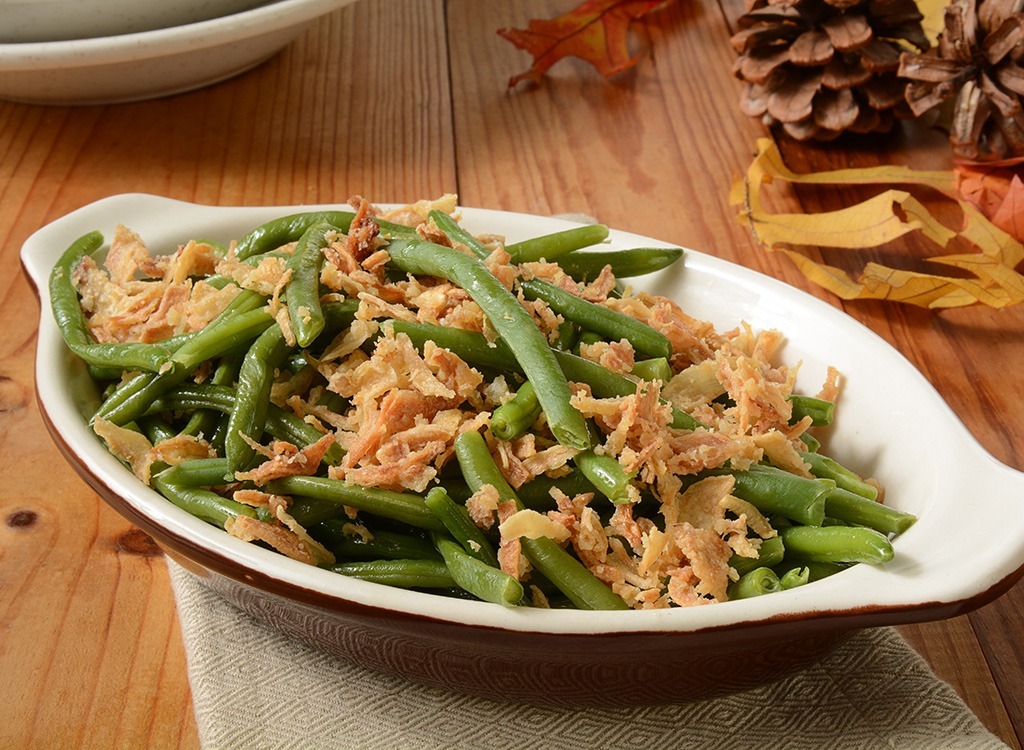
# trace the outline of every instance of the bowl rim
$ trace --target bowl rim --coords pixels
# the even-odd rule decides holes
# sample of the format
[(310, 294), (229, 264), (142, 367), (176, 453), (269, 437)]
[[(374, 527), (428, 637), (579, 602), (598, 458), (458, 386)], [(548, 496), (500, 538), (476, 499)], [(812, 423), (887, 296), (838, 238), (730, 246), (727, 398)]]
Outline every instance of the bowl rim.
[[(1024, 539), (998, 570), (969, 581), (951, 580), (933, 581), (916, 595), (895, 594), (885, 566), (857, 566), (816, 584), (765, 597), (688, 609), (618, 612), (509, 610), (486, 603), (447, 599), (433, 594), (405, 591), (345, 578), (295, 562), (275, 553), (240, 541), (178, 509), (138, 481), (95, 440), (79, 445), (59, 426), (68, 406), (59, 400), (45, 374), (58, 363), (53, 358), (60, 338), (50, 316), (41, 249), (60, 238), (67, 240), (50, 254), (58, 253), (96, 216), (147, 210), (208, 217), (246, 217), (248, 225), (297, 211), (331, 207), (322, 205), (241, 207), (208, 206), (143, 194), (123, 194), (91, 203), (45, 226), (30, 237), (22, 248), (21, 262), (41, 302), (36, 365), (36, 393), (41, 412), (57, 445), (84, 479), (116, 509), (163, 542), (189, 556), (202, 553), (198, 563), (250, 585), (328, 609), (366, 607), (399, 616), (527, 632), (590, 634), (661, 632), (690, 633), (758, 627), (771, 623), (815, 620), (824, 628), (831, 622), (856, 627), (943, 618), (974, 609), (994, 600), (1024, 575)], [(838, 308), (776, 279), (694, 250), (686, 249), (685, 265), (761, 287), (848, 327), (882, 347), (896, 361), (901, 361), (944, 427), (956, 431), (957, 449), (971, 455), (972, 476), (984, 471), (992, 487), (1024, 491), (1024, 474), (999, 463), (982, 449), (924, 377), (891, 346)], [(463, 214), (482, 220), (497, 216), (558, 229), (573, 223), (547, 217), (462, 207)], [(635, 246), (670, 246), (664, 242), (612, 230), (613, 240)], [(877, 601), (844, 595), (851, 589), (888, 592)], [(156, 509), (154, 499), (164, 506)]]
[(117, 35), (68, 40), (0, 43), (0, 71), (22, 71), (58, 68), (76, 68), (148, 59), (184, 51), (197, 51), (241, 41), (272, 30), (290, 27), (351, 4), (357, 0), (274, 0), (268, 3), (227, 15), (170, 27)]

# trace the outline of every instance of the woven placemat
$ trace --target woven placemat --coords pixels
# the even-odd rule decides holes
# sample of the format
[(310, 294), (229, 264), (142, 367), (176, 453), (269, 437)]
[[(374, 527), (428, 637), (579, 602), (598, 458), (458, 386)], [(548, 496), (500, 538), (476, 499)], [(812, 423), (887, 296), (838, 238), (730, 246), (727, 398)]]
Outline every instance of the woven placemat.
[(894, 748), (976, 750), (1007, 747), (985, 729), (950, 686), (938, 679), (895, 630), (887, 628), (859, 632), (813, 667), (773, 685), (705, 702), (633, 709), (575, 710), (497, 702), (417, 684), (321, 653), (248, 616), (205, 587), (195, 576), (168, 560), (182, 628), (200, 740), (206, 750), (262, 749), (409, 750), (572, 750), (631, 749), (714, 750), (722, 748), (851, 749)]

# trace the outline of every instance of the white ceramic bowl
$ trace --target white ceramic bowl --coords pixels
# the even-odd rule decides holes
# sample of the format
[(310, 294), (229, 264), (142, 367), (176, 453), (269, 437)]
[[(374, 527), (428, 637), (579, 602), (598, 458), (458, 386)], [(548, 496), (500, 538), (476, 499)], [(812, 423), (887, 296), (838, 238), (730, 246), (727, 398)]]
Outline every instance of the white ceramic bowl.
[[(182, 511), (142, 484), (107, 451), (85, 423), (97, 399), (81, 365), (65, 347), (50, 314), (46, 279), (55, 260), (78, 236), (97, 228), (109, 236), (118, 222), (135, 229), (153, 248), (170, 247), (194, 235), (227, 242), (268, 219), (300, 210), (295, 207), (232, 208), (199, 206), (146, 195), (120, 195), (91, 204), (39, 230), (23, 245), (22, 264), (40, 293), (41, 311), (36, 370), (38, 401), (56, 443), (83, 477), (114, 506), (225, 597), (259, 617), (327, 651), (429, 682), (485, 694), (566, 703), (683, 699), (738, 689), (780, 676), (818, 658), (854, 628), (948, 617), (983, 605), (1003, 592), (1024, 573), (1024, 475), (998, 462), (982, 450), (923, 376), (882, 339), (836, 308), (776, 280), (696, 251), (687, 251), (683, 263), (646, 281), (645, 288), (677, 299), (688, 313), (726, 330), (744, 319), (757, 329), (777, 328), (787, 336), (782, 356), (788, 362), (802, 361), (799, 387), (815, 392), (829, 364), (843, 371), (845, 385), (828, 445), (829, 453), (859, 472), (879, 478), (887, 488), (887, 503), (918, 516), (920, 521), (894, 542), (895, 558), (882, 566), (861, 565), (803, 587), (761, 597), (692, 608), (619, 612), (516, 609), (383, 587), (313, 568), (236, 539)], [(504, 234), (511, 241), (569, 227), (560, 220), (478, 209), (463, 210), (469, 229)], [(611, 247), (658, 246), (663, 243), (613, 230)], [(653, 678), (663, 690), (642, 690)], [(612, 696), (606, 690), (609, 678), (617, 683)]]
[(188, 91), (232, 77), (261, 63), (293, 40), (316, 19), (355, 0), (279, 0), (249, 10), (174, 27), (119, 35), (72, 40), (0, 44), (0, 98), (32, 103), (55, 104), (96, 104), (139, 100)]
[(182, 25), (236, 13), (265, 3), (269, 0), (126, 0), (0, 0), (0, 43), (54, 41), (118, 35)]

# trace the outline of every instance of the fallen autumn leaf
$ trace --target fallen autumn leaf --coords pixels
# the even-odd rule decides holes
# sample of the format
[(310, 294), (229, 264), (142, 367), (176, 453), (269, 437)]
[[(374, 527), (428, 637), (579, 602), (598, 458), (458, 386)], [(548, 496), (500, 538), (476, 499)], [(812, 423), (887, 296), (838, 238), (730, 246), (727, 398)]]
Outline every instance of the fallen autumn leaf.
[(548, 69), (563, 58), (571, 56), (585, 60), (595, 66), (606, 78), (633, 67), (637, 58), (630, 54), (628, 47), (628, 31), (631, 23), (672, 2), (672, 0), (587, 0), (582, 4), (553, 19), (530, 19), (527, 29), (504, 28), (498, 30), (498, 34), (533, 55), (534, 61), (530, 69), (511, 78), (508, 85), (512, 88), (525, 79), (539, 84)]
[[(1024, 277), (1014, 269), (1024, 260), (1024, 245), (985, 216), (975, 204), (958, 194), (954, 172), (924, 172), (896, 166), (842, 170), (800, 175), (788, 170), (775, 144), (768, 139), (758, 139), (758, 153), (745, 175), (733, 184), (729, 203), (740, 208), (738, 220), (749, 228), (756, 240), (770, 250), (786, 253), (808, 279), (846, 300), (882, 299), (931, 308), (956, 307), (979, 303), (998, 308), (1024, 302)], [(836, 211), (807, 214), (770, 213), (761, 205), (761, 187), (774, 179), (798, 183), (832, 185), (873, 184), (925, 185), (936, 189), (960, 203), (965, 218), (963, 228), (957, 232), (942, 226), (910, 192), (890, 189), (863, 202)], [(888, 268), (876, 263), (867, 263), (856, 280), (842, 269), (817, 262), (791, 246), (833, 247), (854, 250), (877, 246), (912, 232), (919, 232), (943, 248), (955, 237), (960, 237), (979, 249), (981, 253), (932, 256), (929, 261), (960, 269), (974, 278), (963, 278)], [(1023, 194), (1010, 182), (1013, 191), (1009, 211), (1016, 211)]]

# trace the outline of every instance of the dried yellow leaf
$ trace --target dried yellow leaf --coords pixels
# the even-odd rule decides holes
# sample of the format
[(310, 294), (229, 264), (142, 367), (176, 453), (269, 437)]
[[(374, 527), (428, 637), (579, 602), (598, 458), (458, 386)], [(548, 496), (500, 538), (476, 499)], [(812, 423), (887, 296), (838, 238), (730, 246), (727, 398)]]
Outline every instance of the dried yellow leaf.
[(927, 38), (933, 47), (936, 45), (939, 36), (944, 28), (944, 15), (946, 7), (949, 5), (949, 0), (917, 0), (918, 10), (923, 14), (922, 27)]
[[(741, 212), (756, 239), (768, 246), (779, 244), (798, 244), (853, 249), (878, 246), (914, 231), (920, 231), (943, 247), (956, 234), (935, 221), (923, 206), (913, 196), (903, 191), (889, 190), (860, 204), (835, 211), (812, 214), (772, 214), (756, 210), (756, 202), (747, 204)], [(906, 220), (893, 210), (898, 205), (910, 220)]]
[(834, 170), (804, 174), (793, 173), (785, 164), (781, 154), (772, 140), (764, 138), (757, 140), (758, 152), (748, 171), (748, 176), (776, 178), (792, 183), (807, 184), (840, 184), (849, 185), (894, 184), (918, 185), (931, 187), (951, 197), (957, 196), (955, 175), (949, 171), (935, 171), (913, 170), (899, 165), (884, 165), (867, 169), (857, 168)]
[[(1014, 269), (1024, 258), (1024, 245), (993, 224), (970, 203), (959, 198), (953, 172), (925, 172), (894, 165), (863, 169), (848, 169), (798, 175), (787, 168), (776, 146), (769, 139), (759, 139), (757, 154), (745, 176), (735, 182), (730, 193), (730, 203), (740, 207), (738, 219), (749, 228), (756, 240), (771, 250), (785, 253), (808, 279), (844, 299), (885, 299), (931, 308), (957, 307), (978, 303), (1001, 308), (1024, 301), (1024, 277)], [(764, 209), (761, 200), (761, 187), (775, 179), (804, 184), (835, 185), (893, 184), (929, 186), (958, 201), (966, 217), (963, 229), (958, 233), (944, 226), (908, 191), (889, 189), (863, 202), (834, 211), (813, 214), (773, 213)], [(964, 278), (888, 268), (876, 263), (868, 263), (856, 280), (842, 269), (815, 261), (792, 247), (809, 246), (857, 250), (881, 245), (915, 231), (943, 248), (958, 236), (979, 248), (980, 254), (951, 254), (927, 259), (966, 272), (975, 278)]]

